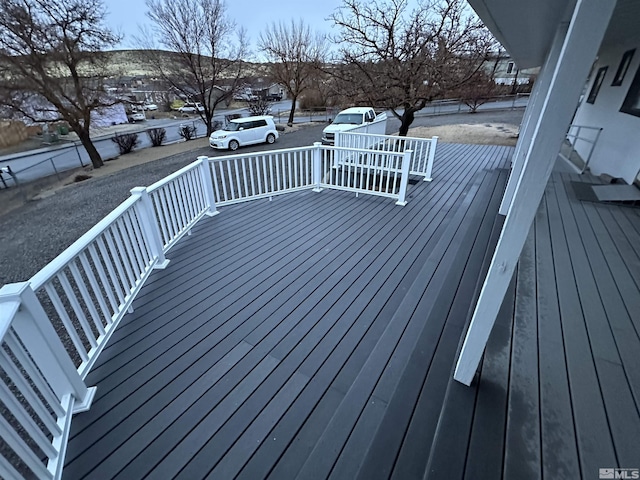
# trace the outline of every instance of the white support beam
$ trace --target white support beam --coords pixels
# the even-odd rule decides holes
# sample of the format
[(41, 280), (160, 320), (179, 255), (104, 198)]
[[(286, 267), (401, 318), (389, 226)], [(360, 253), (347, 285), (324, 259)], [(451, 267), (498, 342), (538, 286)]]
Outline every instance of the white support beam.
[[(521, 176), (515, 190), (513, 201), (510, 208), (464, 342), (456, 367), (454, 379), (469, 386), (477, 370), (489, 336), (497, 316), (554, 165), (559, 148), (563, 140), (591, 66), (597, 53), (615, 5), (616, 1), (588, 0), (578, 0), (553, 73), (549, 89), (536, 124)], [(559, 35), (555, 40), (559, 42), (563, 39)]]
[(557, 31), (549, 54), (534, 85), (534, 89), (524, 114), (517, 144), (512, 157), (512, 167), (506, 189), (498, 213), (506, 216), (512, 203), (515, 191), (525, 165), (527, 154), (530, 148), (538, 119), (542, 111), (547, 93), (550, 87), (563, 43), (567, 32), (568, 24), (561, 24)]

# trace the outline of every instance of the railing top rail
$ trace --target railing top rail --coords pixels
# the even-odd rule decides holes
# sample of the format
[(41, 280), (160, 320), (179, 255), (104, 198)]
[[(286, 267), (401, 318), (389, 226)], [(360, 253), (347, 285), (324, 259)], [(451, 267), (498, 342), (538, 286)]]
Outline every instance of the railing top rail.
[(59, 255), (33, 276), (30, 280), (31, 287), (34, 291), (40, 288), (54, 275), (62, 269), (112, 224), (132, 206), (138, 201), (138, 197), (131, 197), (128, 198), (106, 216)]
[(433, 139), (433, 137), (426, 138), (420, 137), (415, 137), (403, 136), (380, 134), (362, 133), (347, 131), (342, 132), (336, 132), (342, 134), (357, 135), (361, 136), (376, 137), (382, 137), (391, 139), (404, 140), (404, 139), (409, 140), (427, 141), (431, 142)]
[(234, 159), (267, 155), (283, 153), (309, 151), (314, 149), (314, 146), (308, 146), (306, 147), (301, 147), (281, 149), (265, 151), (251, 152), (239, 154), (229, 155), (214, 157), (207, 157), (207, 160), (211, 162)]
[(168, 176), (158, 181), (147, 187), (147, 191), (151, 192), (171, 182), (185, 173), (199, 166), (200, 162), (201, 161), (197, 160), (189, 164), (179, 170)]
[(377, 153), (386, 155), (397, 156), (403, 156), (404, 153), (411, 150), (407, 150), (403, 152), (398, 152), (386, 150), (375, 150), (363, 148), (338, 147), (334, 146), (322, 145), (320, 148), (324, 150), (330, 150), (350, 152), (365, 153), (369, 154), (373, 153)]

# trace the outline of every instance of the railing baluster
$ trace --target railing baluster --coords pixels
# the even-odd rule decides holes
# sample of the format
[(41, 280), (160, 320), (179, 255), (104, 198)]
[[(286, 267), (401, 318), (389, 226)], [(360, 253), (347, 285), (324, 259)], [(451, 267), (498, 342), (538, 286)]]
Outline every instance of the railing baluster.
[(126, 236), (122, 234), (120, 218), (112, 226), (110, 230), (119, 249), (121, 258), (129, 279), (130, 293), (137, 281), (138, 277), (134, 259), (132, 258), (132, 254), (129, 243)]
[(263, 194), (267, 193), (269, 188), (269, 184), (267, 168), (266, 159), (265, 155), (261, 155), (263, 171), (264, 184), (263, 185), (263, 191), (259, 193)]
[(237, 194), (234, 198), (241, 198), (242, 194), (242, 191), (240, 177), (238, 165), (238, 159), (234, 157), (233, 163), (234, 161), (234, 169), (236, 182), (237, 190), (236, 189)]
[(233, 181), (232, 168), (231, 160), (226, 160), (228, 161), (225, 161), (227, 177), (227, 182), (228, 190), (230, 195), (230, 199), (233, 200), (237, 198), (234, 191)]
[[(200, 213), (208, 209), (207, 208), (206, 190), (204, 184), (204, 180), (200, 174), (200, 170), (192, 170), (191, 175), (193, 180), (195, 191), (197, 192), (198, 204), (198, 209)], [(215, 208), (215, 197), (212, 196), (213, 207)]]
[(281, 157), (278, 155), (270, 155), (269, 157), (269, 161), (270, 165), (274, 163), (275, 163), (276, 179), (275, 186), (276, 184), (276, 188), (274, 191), (273, 184), (272, 185), (272, 192), (281, 190), (281, 174), (280, 169)]
[[(15, 418), (15, 419), (42, 451), (49, 458), (55, 457), (57, 453), (49, 440), (32, 419), (21, 404), (16, 400), (14, 396), (4, 383), (0, 381), (0, 395), (6, 407)], [(52, 419), (48, 413), (41, 418), (45, 422)], [(54, 422), (54, 428), (57, 428), (57, 433), (54, 429), (55, 434), (59, 434), (60, 430)]]
[(183, 215), (182, 209), (180, 207), (180, 202), (178, 199), (178, 192), (177, 194), (175, 183), (171, 183), (167, 185), (170, 202), (169, 201), (170, 210), (170, 214), (174, 221), (175, 230), (177, 234), (183, 229), (186, 224), (186, 221)]
[(0, 436), (11, 448), (38, 478), (51, 478), (51, 475), (45, 467), (41, 460), (36, 455), (27, 445), (17, 433), (0, 414)]
[[(106, 285), (104, 280), (102, 280), (102, 290), (99, 282), (95, 276), (87, 255), (86, 251), (79, 256), (80, 261), (95, 297), (102, 312), (102, 318), (109, 324), (111, 321), (112, 313), (107, 305), (104, 295), (101, 293), (103, 288), (107, 296), (109, 295), (108, 286)], [(99, 268), (97, 265), (93, 268), (100, 274)]]
[(219, 203), (223, 200), (220, 194), (219, 183), (219, 179), (223, 177), (217, 173), (220, 168), (220, 162), (208, 162), (210, 170), (212, 177), (212, 181), (214, 189), (216, 203)]
[(249, 197), (250, 196), (248, 188), (247, 174), (246, 167), (246, 163), (247, 159), (242, 157), (241, 161), (242, 165), (242, 170), (243, 182), (244, 192), (243, 196), (245, 197)]
[(97, 344), (94, 334), (90, 325), (86, 318), (64, 271), (60, 271), (56, 276), (76, 317), (76, 319), (83, 331), (87, 340), (93, 349)]
[(175, 186), (177, 195), (178, 203), (176, 207), (183, 213), (184, 222), (181, 227), (181, 231), (188, 226), (191, 221), (193, 217), (191, 212), (189, 198), (184, 179), (184, 176), (177, 178), (173, 183)]
[(251, 194), (252, 196), (256, 195), (255, 185), (254, 170), (253, 166), (254, 164), (254, 157), (250, 157), (249, 160), (249, 176), (250, 180)]
[(97, 272), (110, 305), (111, 309), (105, 311), (107, 321), (111, 324), (112, 317), (118, 310), (118, 303), (114, 295), (114, 291), (105, 271), (97, 251), (94, 244), (89, 244), (89, 253), (92, 259)]
[(88, 311), (100, 336), (105, 333), (104, 327), (102, 323), (102, 319), (95, 306), (79, 270), (74, 260), (69, 265), (69, 269), (78, 289)]
[(170, 214), (167, 205), (167, 201), (165, 193), (165, 188), (163, 187), (157, 190), (154, 198), (157, 203), (157, 211), (159, 215), (164, 219), (163, 226), (163, 244), (167, 245), (175, 237), (175, 233)]
[(129, 211), (120, 217), (120, 221), (124, 231), (123, 237), (127, 244), (130, 245), (133, 258), (132, 259), (132, 266), (137, 277), (137, 272), (144, 272), (146, 268), (145, 262), (139, 244), (138, 239), (135, 235), (129, 216)]
[(227, 189), (227, 169), (228, 161), (222, 161), (219, 163), (220, 171), (221, 175), (220, 175), (222, 187), (223, 189), (224, 201), (228, 201), (231, 199), (228, 194)]
[[(108, 245), (112, 260), (115, 265), (119, 275), (117, 278), (121, 279), (124, 292), (125, 300), (131, 294), (132, 286), (136, 283), (130, 272), (130, 268), (125, 260), (126, 253), (121, 246), (114, 233), (114, 225), (104, 232), (104, 237)], [(120, 247), (116, 249), (116, 243)], [(127, 281), (128, 279), (128, 283), (124, 283)]]
[[(270, 191), (268, 192), (273, 193), (274, 191), (274, 185), (275, 185), (274, 181), (273, 164), (272, 156), (270, 154), (267, 160), (267, 161), (269, 168), (270, 184), (269, 182), (270, 187)], [(265, 155), (263, 155), (263, 158), (265, 158)]]
[[(122, 266), (114, 259), (115, 249), (106, 232), (101, 235), (103, 236), (98, 237), (96, 242), (108, 271), (113, 286), (121, 306), (125, 303), (126, 291), (126, 286), (124, 283), (124, 272)], [(118, 275), (114, 270), (114, 266), (117, 271)], [(117, 280), (121, 279), (123, 283)]]
[[(14, 334), (9, 330), (5, 336), (4, 340), (21, 367), (26, 372), (30, 379), (29, 381), (36, 387), (43, 398), (56, 416), (61, 416), (65, 413), (54, 393), (39, 373), (35, 365), (29, 356), (25, 354), (23, 348), (16, 339)], [(7, 375), (17, 388), (38, 417), (43, 418), (51, 417), (47, 407), (40, 402), (36, 393), (15, 364), (10, 358), (4, 349), (0, 348), (0, 364)], [(58, 428), (54, 421), (55, 428), (52, 424), (50, 430)], [(48, 425), (48, 421), (44, 420)]]
[(192, 207), (194, 218), (200, 214), (203, 210), (203, 205), (201, 199), (201, 190), (195, 170), (194, 172), (193, 170), (188, 172), (185, 176), (186, 187), (190, 194), (190, 200)]

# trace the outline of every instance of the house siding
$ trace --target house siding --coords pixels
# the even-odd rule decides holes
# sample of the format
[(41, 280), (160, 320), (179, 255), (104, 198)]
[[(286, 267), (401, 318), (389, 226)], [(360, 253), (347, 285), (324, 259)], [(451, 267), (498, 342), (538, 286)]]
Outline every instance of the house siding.
[[(640, 171), (640, 137), (638, 133), (640, 126), (640, 118), (620, 111), (622, 105), (636, 73), (640, 67), (640, 32), (623, 44), (603, 48), (600, 52), (589, 81), (586, 87), (583, 99), (577, 110), (573, 124), (598, 127), (603, 129), (588, 166), (595, 175), (606, 174), (623, 179), (628, 183), (632, 183)], [(637, 48), (621, 86), (611, 86), (624, 52), (633, 48)], [(601, 88), (593, 104), (586, 102), (598, 69), (605, 66), (609, 66)], [(582, 158), (586, 158), (589, 145), (584, 142), (578, 142), (576, 149)]]

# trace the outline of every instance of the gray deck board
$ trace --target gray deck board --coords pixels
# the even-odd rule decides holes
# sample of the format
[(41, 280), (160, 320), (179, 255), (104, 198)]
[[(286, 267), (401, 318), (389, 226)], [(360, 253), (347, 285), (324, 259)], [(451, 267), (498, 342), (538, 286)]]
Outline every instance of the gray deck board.
[(469, 389), (451, 380), (457, 350), (501, 224), (496, 216), (511, 148), (439, 144), (433, 181), (410, 186), (407, 206), (400, 208), (387, 199), (331, 191), (298, 193), (221, 208), (220, 215), (202, 220), (169, 253), (170, 267), (152, 275), (86, 381), (99, 387), (92, 410), (74, 417), (64, 478), (411, 478), (504, 478), (579, 476), (603, 467), (629, 466), (640, 453), (629, 437), (640, 428), (638, 409), (640, 374), (633, 361), (640, 353), (637, 310), (640, 305), (640, 217), (635, 209), (576, 202), (564, 183), (577, 176), (554, 174), (487, 350), (477, 382)]
[(518, 266), (517, 273), (489, 342), (479, 376), (470, 389), (450, 382), (425, 478), (561, 478), (597, 478), (599, 468), (628, 467), (640, 459), (638, 442), (633, 439), (640, 427), (640, 418), (637, 400), (637, 359), (640, 354), (640, 344), (630, 308), (636, 306), (639, 294), (635, 278), (639, 273), (636, 251), (632, 244), (640, 240), (637, 228), (640, 222), (633, 209), (576, 201), (569, 181), (594, 181), (591, 177), (554, 173), (549, 184)]

